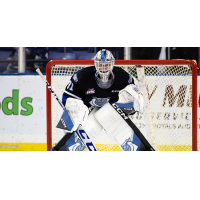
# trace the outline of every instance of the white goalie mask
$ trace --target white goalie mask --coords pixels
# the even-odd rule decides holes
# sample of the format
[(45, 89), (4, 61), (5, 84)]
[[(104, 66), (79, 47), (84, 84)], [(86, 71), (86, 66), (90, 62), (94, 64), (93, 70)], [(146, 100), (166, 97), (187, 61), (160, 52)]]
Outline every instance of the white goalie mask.
[(112, 71), (113, 71), (114, 64), (115, 60), (111, 52), (107, 50), (103, 49), (99, 51), (98, 51), (95, 57), (94, 58), (94, 62), (96, 70), (96, 79), (98, 86), (104, 89), (109, 88), (112, 84), (114, 80), (114, 75)]

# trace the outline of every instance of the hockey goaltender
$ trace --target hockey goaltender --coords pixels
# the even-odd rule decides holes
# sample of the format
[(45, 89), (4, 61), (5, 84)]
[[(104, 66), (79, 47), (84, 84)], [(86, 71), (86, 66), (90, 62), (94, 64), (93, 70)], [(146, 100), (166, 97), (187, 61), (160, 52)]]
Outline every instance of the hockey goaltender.
[[(57, 128), (63, 129), (66, 133), (62, 139), (50, 150), (55, 151), (83, 151), (87, 148), (89, 150), (98, 150), (94, 144), (101, 131), (105, 131), (109, 138), (119, 146), (124, 151), (154, 151), (154, 149), (145, 138), (128, 116), (143, 111), (143, 97), (135, 83), (136, 81), (131, 75), (119, 67), (114, 67), (115, 60), (111, 52), (107, 50), (103, 49), (98, 52), (94, 58), (94, 66), (88, 67), (80, 70), (72, 76), (63, 94), (62, 102), (65, 107), (62, 117), (58, 123)], [(118, 129), (120, 123), (120, 130)]]

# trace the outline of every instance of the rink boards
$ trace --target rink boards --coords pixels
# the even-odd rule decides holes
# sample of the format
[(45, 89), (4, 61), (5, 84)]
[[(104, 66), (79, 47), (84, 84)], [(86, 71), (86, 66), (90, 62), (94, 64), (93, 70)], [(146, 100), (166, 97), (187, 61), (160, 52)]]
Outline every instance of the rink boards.
[(23, 74), (19, 75), (4, 75), (0, 76), (0, 84), (4, 87), (0, 87), (0, 150), (5, 151), (5, 150), (12, 151), (19, 151), (46, 150), (46, 87), (44, 83), (39, 76), (35, 74), (27, 75)]

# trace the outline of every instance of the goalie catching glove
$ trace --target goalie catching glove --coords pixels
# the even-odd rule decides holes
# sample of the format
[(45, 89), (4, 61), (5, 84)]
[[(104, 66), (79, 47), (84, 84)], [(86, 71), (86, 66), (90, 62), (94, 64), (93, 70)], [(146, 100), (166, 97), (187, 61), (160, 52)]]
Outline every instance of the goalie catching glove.
[(82, 100), (80, 100), (72, 98), (68, 98), (66, 102), (65, 108), (62, 116), (57, 126), (57, 128), (60, 128), (66, 130), (67, 132), (71, 132), (76, 131), (79, 125), (84, 125), (87, 119), (89, 112), (88, 107), (84, 104)]
[(129, 84), (131, 85), (126, 86), (123, 90), (119, 91), (119, 99), (115, 104), (122, 109), (122, 110), (128, 114), (134, 114), (136, 112), (143, 112), (143, 96), (140, 92), (138, 87), (133, 84)]

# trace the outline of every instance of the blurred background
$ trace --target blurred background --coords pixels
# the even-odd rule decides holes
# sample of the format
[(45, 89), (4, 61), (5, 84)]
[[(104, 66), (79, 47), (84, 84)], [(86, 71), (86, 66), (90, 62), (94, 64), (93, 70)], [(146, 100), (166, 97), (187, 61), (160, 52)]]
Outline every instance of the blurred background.
[(198, 64), (200, 61), (200, 47), (19, 47), (0, 47), (0, 73), (6, 74), (19, 73), (35, 73), (35, 68), (40, 68), (44, 74), (46, 65), (49, 60), (57, 59), (80, 60), (90, 60), (95, 56), (96, 52), (104, 48), (110, 50), (113, 54), (116, 60), (127, 60), (136, 59), (140, 60), (151, 59), (167, 60), (172, 59), (188, 59), (195, 60)]
[(36, 68), (40, 68), (43, 74), (46, 75), (46, 64), (51, 60), (89, 60), (93, 59), (97, 52), (102, 49), (110, 50), (113, 54), (116, 60), (155, 60), (188, 59), (195, 60), (198, 64), (200, 61), (200, 47), (0, 47), (0, 127), (0, 151), (47, 151), (46, 110), (46, 86), (36, 72)]

